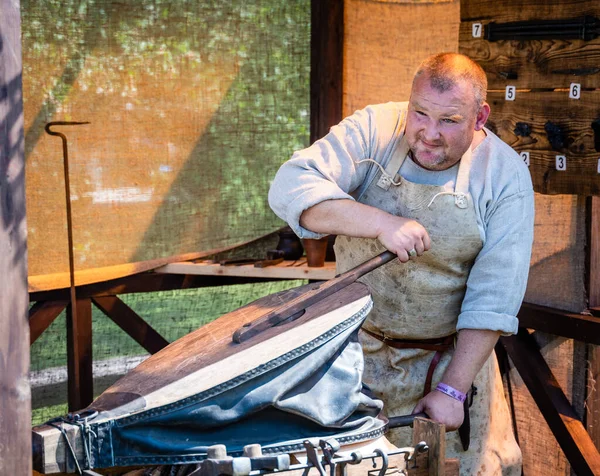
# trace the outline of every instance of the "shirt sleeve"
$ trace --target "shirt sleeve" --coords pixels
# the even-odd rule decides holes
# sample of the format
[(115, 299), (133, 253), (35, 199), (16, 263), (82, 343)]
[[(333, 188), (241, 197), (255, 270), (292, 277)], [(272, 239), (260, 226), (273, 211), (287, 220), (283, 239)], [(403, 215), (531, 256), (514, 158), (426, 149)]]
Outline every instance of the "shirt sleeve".
[(325, 200), (347, 199), (354, 200), (374, 175), (376, 171), (373, 161), (364, 161), (369, 158), (379, 163), (389, 158), (390, 146), (400, 124), (399, 106), (390, 103), (382, 107), (370, 106), (353, 114), (331, 129), (327, 135), (306, 149), (295, 152), (291, 159), (281, 166), (272, 182), (269, 192), (269, 203), (273, 211), (288, 224), (300, 238), (318, 238), (325, 236), (306, 229), (299, 224), (300, 217), (305, 210)]
[(529, 269), (533, 236), (534, 212), (534, 194), (532, 188), (513, 194), (499, 201), (490, 211), (485, 233), (485, 242), (472, 268), (467, 283), (467, 289), (460, 314), (458, 318), (457, 329), (482, 329), (499, 331), (505, 335), (515, 334), (518, 329), (518, 320), (516, 316), (520, 307), (525, 293)]

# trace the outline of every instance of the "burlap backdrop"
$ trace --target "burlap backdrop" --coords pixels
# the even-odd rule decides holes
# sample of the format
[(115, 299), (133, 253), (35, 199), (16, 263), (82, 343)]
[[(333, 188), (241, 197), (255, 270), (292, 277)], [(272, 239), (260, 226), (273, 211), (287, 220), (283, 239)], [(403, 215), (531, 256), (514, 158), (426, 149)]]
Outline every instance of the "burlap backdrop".
[(43, 133), (46, 122), (59, 120), (90, 121), (89, 125), (56, 128), (68, 136), (73, 210), (75, 267), (79, 270), (158, 258), (238, 243), (276, 229), (283, 225), (269, 209), (266, 200), (269, 181), (279, 165), (308, 141), (310, 1), (285, 2), (274, 0), (203, 2), (176, 0), (94, 1), (74, 0), (22, 1), (24, 86), (29, 240), (29, 276), (68, 271), (65, 201), (60, 139)]
[(419, 63), (429, 55), (444, 51), (458, 51), (458, 29), (460, 21), (458, 1), (427, 2), (419, 1), (398, 1), (346, 0), (344, 17), (344, 101), (343, 108), (345, 116), (369, 104), (391, 101), (403, 101), (409, 98), (412, 77)]

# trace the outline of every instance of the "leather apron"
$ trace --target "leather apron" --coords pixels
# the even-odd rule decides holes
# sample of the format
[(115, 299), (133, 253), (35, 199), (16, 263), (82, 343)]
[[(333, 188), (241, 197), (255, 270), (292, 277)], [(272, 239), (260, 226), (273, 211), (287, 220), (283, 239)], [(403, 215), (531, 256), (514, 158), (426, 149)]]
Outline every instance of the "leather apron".
[[(360, 280), (369, 286), (375, 306), (362, 327), (373, 333), (393, 339), (428, 339), (448, 336), (455, 333), (470, 270), (482, 246), (473, 200), (468, 191), (472, 156), (470, 148), (460, 160), (454, 190), (435, 185), (415, 184), (401, 177), (398, 172), (408, 153), (406, 141), (402, 137), (385, 171), (381, 169), (360, 198), (360, 202), (399, 216), (414, 219), (423, 225), (431, 237), (431, 250), (405, 264), (395, 260), (363, 276)], [(470, 409), (471, 427), (471, 443), (468, 451), (464, 451), (457, 431), (447, 432), (446, 457), (460, 458), (461, 475), (521, 475), (521, 452), (514, 438), (495, 354), (493, 352), (476, 377), (477, 394)], [(362, 331), (360, 337), (365, 357), (364, 382), (376, 396), (384, 401), (384, 410), (389, 417), (410, 414), (423, 395), (426, 375), (435, 352), (418, 348), (396, 349)], [(385, 250), (378, 240), (338, 236), (335, 247), (338, 273), (348, 270)], [(412, 441), (411, 431), (408, 427), (390, 430), (388, 437), (396, 446), (409, 446)], [(443, 355), (433, 374), (433, 389), (440, 380), (452, 356), (451, 349)]]

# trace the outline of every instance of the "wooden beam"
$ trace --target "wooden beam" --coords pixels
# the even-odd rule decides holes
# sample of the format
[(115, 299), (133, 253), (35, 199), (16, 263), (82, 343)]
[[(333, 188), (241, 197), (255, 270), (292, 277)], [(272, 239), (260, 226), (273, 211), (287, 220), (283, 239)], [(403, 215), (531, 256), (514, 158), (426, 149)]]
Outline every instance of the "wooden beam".
[(600, 318), (593, 316), (588, 316), (524, 302), (518, 314), (519, 324), (521, 327), (533, 329), (560, 336), (575, 339), (584, 342), (596, 344), (600, 344)]
[(21, 475), (31, 474), (31, 400), (28, 380), (29, 362), (29, 339), (27, 285), (27, 264), (25, 190), (25, 171), (22, 92), (22, 65), (20, 19), (20, 0), (0, 0), (0, 217), (0, 273), (2, 281), (0, 288), (0, 474)]
[(40, 336), (52, 323), (66, 307), (69, 301), (41, 301), (36, 303), (29, 309), (29, 312), (30, 345), (34, 343)]
[(71, 303), (67, 307), (67, 359), (68, 381), (68, 408), (70, 412), (82, 409), (89, 405), (93, 401), (92, 340), (92, 313), (91, 298), (78, 298), (76, 303), (77, 315), (73, 315)]
[(167, 346), (170, 343), (165, 339), (147, 323), (132, 309), (116, 296), (92, 297), (92, 302), (107, 316), (117, 324), (123, 330), (150, 353), (153, 354)]
[[(103, 282), (77, 287), (77, 297), (84, 297), (107, 296), (132, 293), (139, 293), (218, 286), (272, 281), (277, 280), (272, 278), (238, 277), (232, 276), (197, 276), (180, 274), (176, 275), (148, 273), (144, 273)], [(30, 293), (30, 301), (69, 300), (69, 288), (55, 290)]]
[(580, 476), (600, 474), (600, 456), (592, 441), (540, 352), (536, 342), (526, 329), (521, 328), (518, 334), (514, 336), (501, 338), (501, 343), (506, 349), (515, 366), (566, 456), (574, 471)]
[(311, 0), (311, 63), (310, 86), (310, 139), (311, 143), (327, 134), (330, 127), (338, 123), (342, 118), (343, 41), (344, 7), (344, 0)]

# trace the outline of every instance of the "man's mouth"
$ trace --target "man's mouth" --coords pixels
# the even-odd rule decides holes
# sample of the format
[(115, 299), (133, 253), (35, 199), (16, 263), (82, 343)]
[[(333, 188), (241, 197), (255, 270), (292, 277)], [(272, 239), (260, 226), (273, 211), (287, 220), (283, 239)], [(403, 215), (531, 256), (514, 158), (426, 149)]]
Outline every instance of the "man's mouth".
[(420, 141), (422, 145), (429, 149), (433, 149), (437, 148), (441, 146), (441, 144), (437, 143), (432, 143), (422, 140)]

